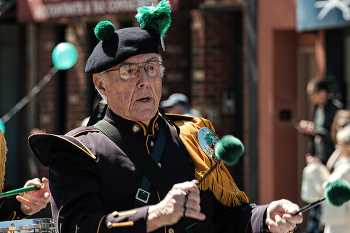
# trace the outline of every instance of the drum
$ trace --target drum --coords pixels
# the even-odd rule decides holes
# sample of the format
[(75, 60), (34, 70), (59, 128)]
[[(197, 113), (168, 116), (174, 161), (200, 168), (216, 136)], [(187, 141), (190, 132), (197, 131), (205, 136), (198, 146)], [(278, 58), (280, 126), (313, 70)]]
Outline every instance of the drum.
[(0, 222), (0, 232), (3, 233), (30, 233), (34, 232), (45, 233), (54, 233), (56, 232), (54, 226), (53, 220), (50, 218), (40, 218), (36, 219), (16, 220), (10, 221)]

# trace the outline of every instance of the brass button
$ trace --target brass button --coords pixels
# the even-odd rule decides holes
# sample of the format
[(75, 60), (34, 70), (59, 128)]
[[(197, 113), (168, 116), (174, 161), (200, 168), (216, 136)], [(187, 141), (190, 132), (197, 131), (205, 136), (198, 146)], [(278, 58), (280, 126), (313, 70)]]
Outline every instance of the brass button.
[(141, 128), (141, 126), (137, 124), (134, 124), (132, 127), (132, 129), (133, 133), (137, 133)]
[(151, 147), (153, 147), (154, 146), (154, 142), (152, 140), (150, 143)]
[(158, 163), (158, 166), (161, 167), (161, 163)]
[(117, 216), (119, 215), (117, 211), (115, 211), (111, 214), (115, 217), (119, 217)]
[(171, 227), (168, 231), (168, 233), (174, 233), (174, 231)]
[(114, 228), (113, 227), (111, 222), (108, 222), (107, 224), (107, 228), (110, 229)]

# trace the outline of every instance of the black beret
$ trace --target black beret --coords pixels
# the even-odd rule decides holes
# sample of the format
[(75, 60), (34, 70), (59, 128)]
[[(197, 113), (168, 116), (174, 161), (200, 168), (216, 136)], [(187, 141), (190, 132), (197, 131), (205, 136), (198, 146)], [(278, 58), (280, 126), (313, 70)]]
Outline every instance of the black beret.
[(160, 35), (154, 30), (143, 29), (139, 27), (132, 27), (116, 30), (113, 35), (109, 40), (101, 41), (97, 44), (89, 58), (86, 64), (85, 72), (92, 74), (101, 72), (111, 68), (133, 56), (141, 54), (152, 53), (158, 53), (158, 48), (160, 44)]

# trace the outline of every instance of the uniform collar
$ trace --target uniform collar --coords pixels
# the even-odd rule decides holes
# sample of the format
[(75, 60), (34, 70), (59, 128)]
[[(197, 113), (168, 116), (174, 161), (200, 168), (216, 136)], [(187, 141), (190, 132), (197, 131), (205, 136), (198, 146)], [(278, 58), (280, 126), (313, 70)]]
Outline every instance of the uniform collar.
[(118, 126), (119, 127), (125, 130), (131, 134), (135, 136), (144, 137), (148, 135), (153, 135), (159, 131), (160, 121), (161, 123), (161, 117), (159, 111), (157, 111), (157, 112), (150, 122), (149, 127), (145, 127), (147, 126), (141, 122), (137, 121), (131, 121), (123, 118), (117, 115), (108, 107), (106, 111), (105, 116), (113, 120)]

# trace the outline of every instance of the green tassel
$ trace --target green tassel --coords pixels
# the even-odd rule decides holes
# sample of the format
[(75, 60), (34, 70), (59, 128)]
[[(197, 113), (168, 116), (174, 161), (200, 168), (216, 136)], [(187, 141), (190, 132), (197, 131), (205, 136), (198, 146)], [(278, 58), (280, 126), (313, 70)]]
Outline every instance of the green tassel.
[(171, 19), (170, 15), (171, 11), (170, 9), (170, 5), (168, 1), (162, 0), (158, 5), (154, 7), (153, 5), (148, 7), (145, 6), (137, 8), (138, 14), (137, 12), (136, 18), (140, 24), (141, 28), (146, 29), (151, 29), (155, 30), (164, 37), (165, 37), (166, 32), (170, 26), (171, 23)]
[(115, 28), (113, 24), (111, 22), (107, 21), (100, 21), (96, 26), (94, 30), (94, 32), (97, 38), (101, 41), (105, 41), (110, 39), (114, 34)]

